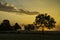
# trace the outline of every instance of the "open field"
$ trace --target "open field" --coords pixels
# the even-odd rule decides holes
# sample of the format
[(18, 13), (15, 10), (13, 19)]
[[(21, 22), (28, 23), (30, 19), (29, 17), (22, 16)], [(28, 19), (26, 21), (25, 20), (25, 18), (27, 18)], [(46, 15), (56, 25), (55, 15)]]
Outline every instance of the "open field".
[(43, 32), (32, 32), (28, 33), (30, 32), (25, 32), (15, 33), (14, 32), (12, 33), (7, 32), (9, 33), (3, 33), (5, 32), (2, 33), (1, 31), (0, 36), (0, 40), (59, 40), (60, 38), (60, 32), (45, 32), (43, 36), (42, 33)]

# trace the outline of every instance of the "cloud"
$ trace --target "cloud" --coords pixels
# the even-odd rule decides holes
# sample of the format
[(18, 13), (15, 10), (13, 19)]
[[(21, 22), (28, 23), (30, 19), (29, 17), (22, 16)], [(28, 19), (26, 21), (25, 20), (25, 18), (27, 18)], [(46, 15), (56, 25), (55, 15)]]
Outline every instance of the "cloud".
[(31, 12), (27, 10), (19, 9), (21, 13), (24, 13), (30, 15), (38, 14), (40, 12), (33, 11), (35, 12)]
[(17, 12), (19, 10), (17, 8), (12, 5), (11, 5), (7, 3), (1, 3), (0, 1), (0, 11), (4, 11), (11, 12)]
[(27, 10), (27, 11), (23, 9), (19, 9), (13, 5), (7, 4), (9, 3), (4, 3), (0, 2), (0, 11), (10, 12), (14, 12), (23, 13), (30, 15), (34, 15), (40, 13), (38, 12), (31, 12)]

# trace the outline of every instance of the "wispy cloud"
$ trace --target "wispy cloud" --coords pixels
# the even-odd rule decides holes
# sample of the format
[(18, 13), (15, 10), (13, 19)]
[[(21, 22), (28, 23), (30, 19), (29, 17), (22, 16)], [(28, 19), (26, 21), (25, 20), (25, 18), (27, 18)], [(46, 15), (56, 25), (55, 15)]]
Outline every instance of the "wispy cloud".
[(31, 12), (27, 10), (19, 9), (20, 11), (19, 12), (31, 15), (38, 14), (40, 12), (33, 11), (35, 12)]
[(10, 12), (14, 12), (23, 13), (30, 15), (34, 15), (40, 13), (38, 12), (31, 12), (27, 10), (21, 9), (19, 9), (13, 5), (7, 4), (9, 3), (4, 3), (0, 2), (0, 11)]
[(11, 12), (15, 12), (20, 11), (13, 5), (11, 5), (7, 3), (1, 3), (0, 1), (0, 11), (4, 11)]

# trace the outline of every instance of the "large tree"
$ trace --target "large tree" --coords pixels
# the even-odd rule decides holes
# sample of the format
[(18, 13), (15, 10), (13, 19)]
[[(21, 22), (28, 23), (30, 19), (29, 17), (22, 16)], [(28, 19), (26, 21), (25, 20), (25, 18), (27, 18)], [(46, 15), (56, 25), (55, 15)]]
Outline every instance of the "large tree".
[(42, 27), (42, 32), (44, 32), (44, 27), (48, 28), (49, 29), (54, 28), (55, 27), (55, 23), (56, 23), (54, 19), (54, 17), (53, 19), (50, 15), (44, 14), (41, 14), (37, 15), (35, 20), (35, 24), (37, 28)]

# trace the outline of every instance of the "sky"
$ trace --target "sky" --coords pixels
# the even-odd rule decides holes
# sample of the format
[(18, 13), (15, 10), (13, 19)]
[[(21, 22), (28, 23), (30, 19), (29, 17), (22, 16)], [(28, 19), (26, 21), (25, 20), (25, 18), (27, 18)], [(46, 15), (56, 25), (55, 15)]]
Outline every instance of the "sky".
[[(60, 0), (0, 0), (0, 2), (4, 2), (3, 3), (7, 2), (9, 4), (14, 5), (14, 7), (17, 7), (19, 9), (24, 9), (22, 10), (33, 12), (33, 11), (35, 12), (44, 13), (48, 13), (46, 14), (53, 16), (51, 17), (55, 18), (56, 22), (56, 27), (57, 25), (56, 30), (60, 30), (60, 24), (59, 26), (60, 22), (59, 19), (60, 21)], [(10, 20), (11, 24), (13, 24), (17, 22), (17, 23), (22, 24), (29, 24), (33, 23), (37, 14), (35, 15), (28, 15), (24, 13), (11, 12), (5, 11), (7, 12), (3, 11), (0, 11), (0, 22), (2, 22), (2, 20), (6, 19)]]

